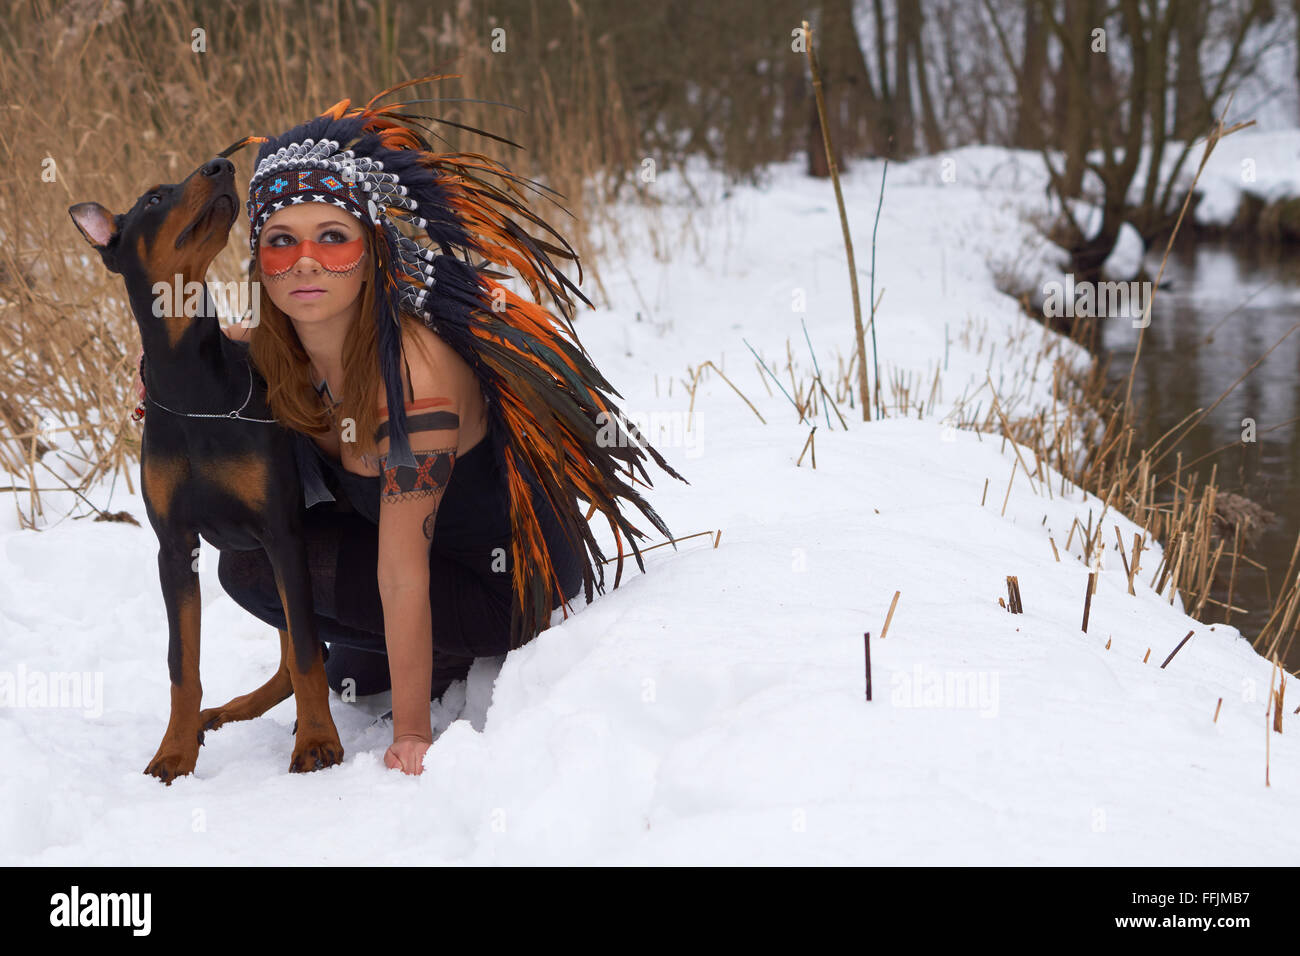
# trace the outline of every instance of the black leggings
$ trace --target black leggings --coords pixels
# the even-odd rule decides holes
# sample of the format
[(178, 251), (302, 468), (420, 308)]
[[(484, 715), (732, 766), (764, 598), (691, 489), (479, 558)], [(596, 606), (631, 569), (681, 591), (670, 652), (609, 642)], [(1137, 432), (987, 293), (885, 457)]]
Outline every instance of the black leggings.
[[(330, 686), (341, 693), (344, 680), (351, 678), (356, 695), (378, 694), (391, 688), (382, 612), (376, 575), (378, 527), (355, 512), (325, 502), (305, 511), (303, 525), (318, 636), (327, 646), (325, 667)], [(507, 654), (513, 596), (510, 571), (480, 571), (434, 550), (430, 554), (430, 604), (434, 624), (431, 639), (434, 648), (433, 695), (439, 697), (448, 680), (464, 678), (475, 657)], [(263, 549), (220, 552), (218, 581), (231, 598), (259, 619), (279, 629), (288, 629), (269, 559)], [(581, 554), (571, 548), (547, 512), (540, 519), (565, 596), (571, 600), (581, 591)]]

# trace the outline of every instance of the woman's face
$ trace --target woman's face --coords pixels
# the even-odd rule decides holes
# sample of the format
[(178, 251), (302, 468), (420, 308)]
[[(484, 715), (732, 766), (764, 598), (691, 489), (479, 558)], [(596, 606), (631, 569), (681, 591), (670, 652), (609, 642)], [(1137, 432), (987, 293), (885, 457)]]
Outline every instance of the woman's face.
[(347, 310), (359, 299), (367, 272), (365, 242), (359, 220), (334, 205), (318, 202), (308, 202), (278, 210), (265, 223), (259, 236), (258, 263), (260, 278), (275, 306), (292, 319), (308, 321), (331, 318)]

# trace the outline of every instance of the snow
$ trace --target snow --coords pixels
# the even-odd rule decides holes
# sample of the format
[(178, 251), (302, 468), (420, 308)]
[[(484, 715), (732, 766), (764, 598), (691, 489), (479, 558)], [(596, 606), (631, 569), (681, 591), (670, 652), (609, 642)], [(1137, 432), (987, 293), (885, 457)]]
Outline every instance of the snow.
[(1146, 250), (1145, 245), (1138, 230), (1129, 223), (1123, 223), (1120, 228), (1115, 248), (1103, 263), (1102, 272), (1104, 278), (1117, 281), (1129, 281), (1134, 279), (1141, 269)]
[[(1054, 260), (1024, 218), (1045, 200), (1022, 153), (977, 147), (889, 168), (876, 252), (877, 337), (882, 377), (913, 376), (913, 408), (869, 424), (842, 403), (848, 431), (819, 411), (814, 454), (796, 465), (809, 431), (779, 390), (764, 385), (742, 336), (787, 378), (787, 339), (801, 381), (812, 368), (801, 317), (825, 375), (852, 350), (853, 325), (844, 252), (831, 184), (804, 179), (797, 165), (774, 167), (764, 187), (729, 188), (693, 169), (705, 205), (681, 199), (674, 170), (648, 187), (667, 202), (654, 219), (624, 214), (626, 258), (610, 249), (600, 273), (614, 306), (580, 317), (579, 334), (632, 413), (669, 428), (650, 437), (691, 485), (656, 472), (651, 500), (677, 536), (722, 531), (648, 552), (643, 576), (630, 561), (621, 584), (504, 659), (481, 659), (434, 712), (435, 743), (418, 778), (385, 769), (387, 695), (331, 704), (347, 755), (341, 767), (289, 775), (293, 702), (208, 735), (195, 773), (166, 787), (142, 773), (167, 724), (166, 620), (156, 577), (156, 544), (139, 496), (102, 486), (93, 501), (135, 514), (142, 527), (65, 518), (42, 531), (0, 529), (0, 674), (86, 673), (91, 697), (45, 708), (25, 692), (0, 710), (0, 862), (7, 864), (934, 864), (1253, 864), (1288, 857), (1300, 840), (1284, 822), (1300, 811), (1300, 752), (1293, 733), (1271, 736), (1271, 787), (1264, 787), (1268, 665), (1231, 626), (1196, 623), (1147, 586), (1160, 550), (1146, 552), (1132, 597), (1110, 533), (1086, 634), (1080, 628), (1087, 571), (1073, 520), (1097, 522), (1102, 506), (1047, 469), (1031, 483), (1001, 436), (943, 424), (986, 415), (993, 389), (1015, 416), (1051, 409), (1051, 361), (1034, 362), (1041, 347), (1071, 364), (1087, 357), (1023, 316), (994, 280), (1008, 269), (1040, 281)], [(211, 548), (201, 557), (205, 703), (218, 703), (261, 684), (279, 659), (274, 632), (239, 609), (219, 587)], [(871, 237), (882, 166), (861, 161), (843, 182), (864, 303), (870, 291)], [(766, 425), (715, 372), (699, 379), (691, 434), (685, 431), (688, 371), (713, 360), (759, 409)], [(1007, 574), (1018, 576), (1025, 613), (1013, 616), (998, 605)], [(864, 700), (863, 632), (871, 631), (874, 700)], [(902, 593), (885, 639), (879, 633), (896, 590)], [(1164, 670), (1159, 664), (1190, 629), (1194, 635)], [(1127, 541), (1139, 529), (1108, 511)], [(52, 495), (47, 515), (73, 507)]]
[[(1204, 226), (1227, 227), (1234, 220), (1244, 194), (1248, 194), (1269, 203), (1300, 196), (1300, 128), (1264, 131), (1254, 127), (1247, 127), (1223, 137), (1214, 148), (1196, 184), (1196, 191), (1203, 196), (1194, 213), (1195, 222)], [(1191, 148), (1179, 171), (1179, 189), (1174, 195), (1181, 195), (1191, 183), (1204, 155), (1204, 141), (1198, 141)], [(1166, 146), (1161, 165), (1163, 183), (1172, 171), (1182, 147), (1182, 143), (1170, 142)], [(1149, 160), (1145, 150), (1128, 197), (1135, 201), (1140, 199)], [(1226, 123), (1231, 126), (1235, 120), (1230, 116)]]

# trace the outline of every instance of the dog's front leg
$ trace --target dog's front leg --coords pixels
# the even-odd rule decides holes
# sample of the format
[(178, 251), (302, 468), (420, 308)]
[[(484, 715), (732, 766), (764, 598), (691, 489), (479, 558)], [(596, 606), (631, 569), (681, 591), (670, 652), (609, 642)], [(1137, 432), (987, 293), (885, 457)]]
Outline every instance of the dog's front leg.
[(288, 668), (297, 710), (296, 739), (290, 766), (291, 773), (321, 769), (343, 762), (344, 751), (329, 709), (329, 690), (321, 644), (316, 631), (305, 545), (300, 535), (290, 535), (267, 550), (275, 572), (278, 591), (289, 627)]
[(279, 628), (279, 635), (281, 652), (280, 663), (274, 675), (256, 690), (233, 699), (222, 706), (203, 710), (200, 715), (201, 731), (215, 731), (225, 724), (259, 717), (271, 708), (288, 698), (294, 692), (289, 669), (290, 652), (289, 647), (290, 639), (288, 631)]
[(193, 555), (199, 543), (197, 534), (170, 536), (160, 547), (158, 559), (159, 572), (169, 625), (168, 666), (171, 685), (171, 703), (169, 723), (159, 748), (144, 772), (169, 784), (178, 776), (189, 774), (195, 767), (200, 744), (200, 632), (201, 610), (199, 578), (193, 564)]

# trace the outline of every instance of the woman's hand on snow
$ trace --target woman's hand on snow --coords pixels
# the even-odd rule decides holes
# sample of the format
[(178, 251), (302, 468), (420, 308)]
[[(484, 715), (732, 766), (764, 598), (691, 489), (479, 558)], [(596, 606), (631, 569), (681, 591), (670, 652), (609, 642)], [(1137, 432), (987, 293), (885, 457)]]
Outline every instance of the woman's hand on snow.
[(416, 734), (404, 734), (396, 737), (386, 752), (384, 758), (385, 766), (390, 769), (401, 769), (403, 773), (417, 775), (422, 773), (424, 756), (432, 743), (431, 737), (426, 738)]

